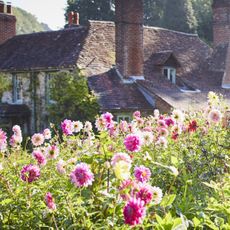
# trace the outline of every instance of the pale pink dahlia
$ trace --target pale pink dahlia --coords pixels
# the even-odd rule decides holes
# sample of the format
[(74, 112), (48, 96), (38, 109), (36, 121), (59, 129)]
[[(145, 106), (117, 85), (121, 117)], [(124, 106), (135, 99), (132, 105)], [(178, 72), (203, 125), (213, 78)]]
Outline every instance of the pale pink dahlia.
[(45, 196), (45, 200), (46, 204), (49, 209), (54, 210), (56, 209), (56, 205), (52, 196), (50, 192), (47, 192)]
[(12, 127), (12, 131), (14, 132), (14, 135), (18, 136), (22, 136), (22, 134), (21, 129), (19, 125), (15, 125)]
[(134, 170), (134, 175), (135, 177), (138, 181), (143, 183), (144, 182), (150, 181), (149, 180), (151, 176), (151, 172), (150, 169), (143, 166), (139, 166), (139, 167), (136, 166)]
[(144, 205), (144, 201), (135, 198), (131, 198), (126, 205), (123, 210), (124, 217), (126, 225), (127, 224), (133, 226), (137, 225), (142, 223), (146, 213), (146, 209)]
[(10, 145), (13, 147), (15, 147), (19, 145), (22, 141), (22, 136), (18, 135), (18, 136), (14, 134), (13, 134), (10, 139)]
[(46, 128), (45, 130), (44, 128), (43, 134), (45, 139), (47, 140), (51, 139), (51, 133), (50, 129)]
[(140, 111), (136, 111), (133, 113), (133, 117), (136, 118), (140, 118), (141, 116), (141, 115)]
[(36, 180), (40, 177), (40, 170), (38, 166), (30, 164), (31, 165), (27, 165), (22, 168), (21, 173), (21, 178), (22, 180), (27, 182), (30, 183)]
[(73, 123), (73, 132), (77, 133), (81, 131), (83, 127), (83, 126), (82, 122), (78, 121), (73, 121), (72, 125)]
[(45, 157), (42, 153), (41, 151), (35, 150), (35, 152), (34, 150), (32, 154), (33, 156), (37, 161), (39, 165), (44, 165), (42, 166), (46, 165), (47, 161)]
[(208, 118), (209, 122), (216, 123), (220, 122), (222, 117), (222, 115), (220, 111), (216, 109), (214, 109), (210, 111), (208, 115)]
[(39, 146), (43, 144), (45, 139), (43, 135), (44, 134), (36, 133), (32, 136), (32, 140), (31, 138), (32, 142), (32, 144), (35, 146)]
[(138, 152), (141, 148), (141, 139), (138, 135), (132, 134), (128, 134), (130, 135), (127, 135), (124, 141), (125, 146), (128, 151), (134, 152)]
[(78, 187), (88, 187), (90, 184), (91, 186), (94, 179), (94, 176), (90, 169), (88, 165), (84, 163), (80, 163), (76, 165), (75, 169), (71, 172), (70, 176), (71, 182), (75, 184)]
[(139, 184), (139, 190), (136, 195), (136, 198), (138, 198), (142, 200), (143, 202), (144, 200), (145, 205), (149, 204), (152, 201), (153, 197), (153, 191), (154, 191), (152, 186), (147, 184)]
[(66, 168), (65, 170), (66, 164), (66, 162), (61, 159), (58, 161), (58, 162), (56, 167), (58, 172), (61, 174), (65, 174), (66, 172)]
[(113, 119), (112, 121), (113, 117), (113, 115), (111, 113), (107, 112), (102, 115), (102, 116), (106, 121), (108, 127), (111, 123), (113, 123)]
[(51, 158), (52, 159), (56, 159), (59, 154), (59, 148), (55, 145), (51, 145), (46, 148), (46, 153), (47, 157)]
[(120, 161), (124, 161), (128, 163), (129, 165), (130, 163), (131, 165), (132, 161), (129, 155), (125, 153), (117, 153), (112, 157), (111, 161), (111, 165), (114, 166), (115, 166), (116, 163)]
[(73, 131), (73, 125), (71, 120), (65, 119), (62, 123), (61, 121), (61, 126), (62, 132), (66, 135), (72, 135)]

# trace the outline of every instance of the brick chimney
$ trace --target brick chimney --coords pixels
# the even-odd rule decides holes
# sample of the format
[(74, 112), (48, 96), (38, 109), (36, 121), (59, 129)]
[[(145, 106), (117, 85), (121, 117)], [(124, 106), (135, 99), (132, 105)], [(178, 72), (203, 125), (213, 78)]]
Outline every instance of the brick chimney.
[(230, 34), (230, 1), (228, 0), (213, 0), (213, 6), (212, 4), (213, 14), (213, 42), (215, 47), (218, 45), (222, 44), (226, 44), (229, 42)]
[(115, 33), (116, 47), (116, 65), (117, 69), (124, 79), (130, 79), (128, 78), (139, 79), (144, 79), (143, 74), (143, 0), (115, 0), (115, 21), (116, 29)]
[(16, 17), (12, 15), (12, 12), (11, 3), (7, 3), (6, 10), (5, 9), (5, 5), (3, 1), (0, 1), (0, 44), (4, 43), (7, 40), (11, 38), (16, 35)]

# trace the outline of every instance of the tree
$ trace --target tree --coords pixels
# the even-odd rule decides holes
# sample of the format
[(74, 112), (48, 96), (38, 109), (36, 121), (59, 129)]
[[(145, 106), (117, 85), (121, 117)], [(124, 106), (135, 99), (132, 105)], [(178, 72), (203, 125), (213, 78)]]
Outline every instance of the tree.
[(164, 15), (164, 19), (163, 17), (165, 27), (174, 30), (186, 32), (196, 32), (197, 26), (197, 21), (194, 15), (194, 14), (191, 1), (187, 0), (167, 0), (165, 6)]
[(88, 20), (106, 20), (106, 21), (115, 19), (114, 18), (114, 12), (112, 2), (111, 0), (68, 0), (67, 2), (66, 15), (66, 19), (68, 16), (68, 12), (73, 11), (75, 11), (79, 13), (80, 17), (80, 23), (82, 24), (86, 24)]
[(48, 109), (49, 113), (50, 121), (56, 123), (61, 121), (66, 118), (74, 120), (81, 120), (85, 121), (87, 120), (91, 121), (94, 120), (99, 111), (99, 106), (97, 103), (96, 97), (91, 93), (89, 91), (87, 84), (87, 79), (83, 76), (79, 70), (76, 70), (72, 72), (67, 71), (63, 71), (53, 74), (50, 82), (50, 98), (55, 102), (50, 104)]
[(195, 16), (197, 19), (198, 24), (197, 31), (200, 37), (206, 41), (208, 42), (212, 41), (212, 6), (212, 0), (191, 0), (192, 2), (193, 7)]

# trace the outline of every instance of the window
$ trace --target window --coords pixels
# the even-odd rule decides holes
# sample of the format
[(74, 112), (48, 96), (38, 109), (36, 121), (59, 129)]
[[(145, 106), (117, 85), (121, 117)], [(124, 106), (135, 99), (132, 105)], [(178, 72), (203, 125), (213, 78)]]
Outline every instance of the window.
[(48, 73), (45, 77), (45, 87), (46, 91), (45, 89), (46, 98), (46, 102), (47, 104), (51, 104), (54, 103), (54, 100), (52, 100), (52, 96), (51, 94), (52, 88), (52, 84), (51, 79), (52, 81), (52, 76), (49, 74)]
[(168, 80), (172, 82), (174, 84), (176, 84), (176, 69), (171, 67), (165, 67), (164, 66), (163, 71), (164, 76), (166, 76)]
[(22, 78), (20, 76), (14, 75), (13, 78), (13, 103), (20, 104), (22, 104), (23, 94), (22, 83), (23, 85), (22, 80)]
[(128, 115), (124, 115), (126, 114), (122, 115), (118, 115), (117, 118), (117, 122), (123, 121), (127, 121), (129, 123), (131, 121), (131, 117)]

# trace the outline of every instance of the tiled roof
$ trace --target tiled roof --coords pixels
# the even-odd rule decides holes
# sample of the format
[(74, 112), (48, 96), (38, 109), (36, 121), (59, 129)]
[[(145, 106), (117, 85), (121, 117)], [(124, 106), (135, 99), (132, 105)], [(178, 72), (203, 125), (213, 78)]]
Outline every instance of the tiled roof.
[(82, 48), (83, 43), (87, 35), (87, 31), (86, 28), (80, 26), (62, 30), (36, 33), (21, 35), (16, 36), (11, 39), (0, 45), (0, 70), (17, 71), (27, 71), (32, 69), (34, 70), (58, 68), (67, 68), (75, 65), (79, 54)]
[(177, 62), (177, 66), (180, 66), (180, 64), (176, 58), (173, 54), (173, 52), (171, 50), (167, 51), (168, 50), (164, 51), (158, 52), (152, 54), (148, 61), (152, 64), (155, 65), (163, 65), (171, 58), (172, 58)]
[(140, 110), (149, 110), (153, 111), (154, 108), (148, 103), (135, 84), (122, 84), (121, 80), (114, 69), (107, 72), (102, 74), (89, 77), (88, 80), (89, 87), (93, 90), (98, 98), (99, 103), (102, 111), (120, 110), (124, 111), (127, 110), (131, 111)]

